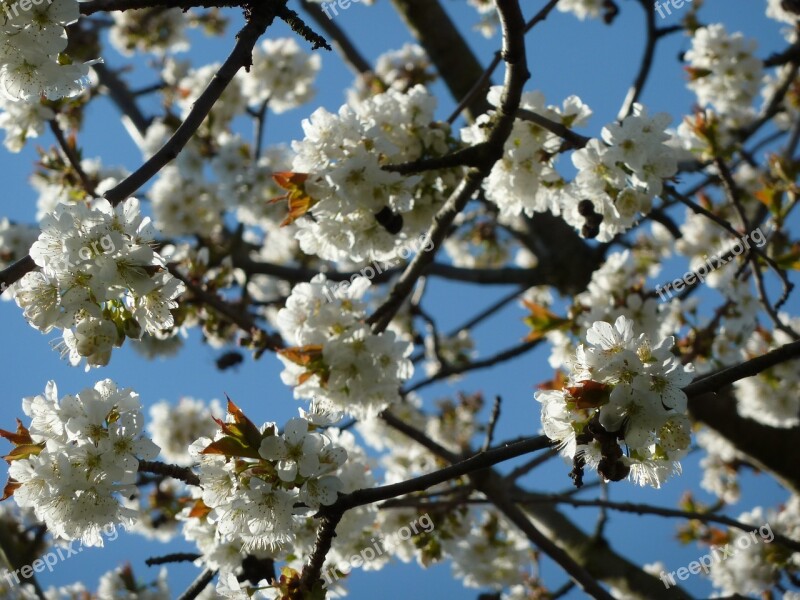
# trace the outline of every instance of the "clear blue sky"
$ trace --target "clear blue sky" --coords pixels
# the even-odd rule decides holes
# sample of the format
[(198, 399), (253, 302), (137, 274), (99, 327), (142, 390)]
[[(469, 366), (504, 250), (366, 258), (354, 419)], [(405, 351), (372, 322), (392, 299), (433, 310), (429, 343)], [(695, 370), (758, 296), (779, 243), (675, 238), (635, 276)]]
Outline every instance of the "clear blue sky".
[[(298, 403), (279, 379), (280, 363), (267, 353), (256, 363), (249, 358), (240, 368), (220, 373), (213, 364), (219, 352), (201, 344), (196, 333), (176, 360), (147, 362), (127, 347), (115, 350), (110, 366), (86, 373), (80, 368), (71, 368), (48, 346), (54, 335), (42, 335), (27, 325), (15, 304), (0, 301), (0, 366), (2, 370), (4, 411), (0, 427), (10, 429), (21, 412), (21, 397), (41, 393), (50, 378), (57, 382), (61, 394), (74, 393), (108, 376), (122, 386), (134, 387), (146, 406), (165, 398), (175, 403), (182, 394), (210, 400), (228, 394), (256, 421), (283, 421), (296, 415)], [(641, 6), (629, 0), (619, 0), (621, 14), (613, 27), (555, 12), (528, 37), (529, 66), (533, 76), (525, 89), (542, 89), (548, 102), (558, 104), (569, 94), (577, 94), (595, 111), (586, 135), (598, 135), (601, 127), (614, 118), (636, 72), (643, 42), (644, 22)], [(538, 406), (531, 395), (536, 384), (551, 377), (544, 348), (490, 370), (478, 373), (451, 386), (445, 383), (425, 389), (426, 408), (435, 400), (461, 389), (470, 392), (481, 390), (490, 398), (499, 393), (505, 401), (495, 440), (535, 434), (539, 429)], [(378, 573), (354, 571), (349, 583), (352, 599), (374, 598), (377, 589), (384, 600), (460, 598), (477, 598), (479, 590), (467, 590), (451, 579), (449, 565), (439, 565), (424, 572), (415, 565), (394, 565)], [(706, 552), (694, 546), (680, 547), (672, 541), (676, 522), (663, 519), (612, 514), (608, 528), (614, 548), (638, 563), (662, 560), (672, 571)], [(103, 549), (89, 549), (40, 579), (44, 586), (83, 580), (93, 589), (100, 574), (129, 559), (140, 579), (157, 574), (143, 565), (144, 558), (188, 547), (145, 543), (136, 537), (124, 534)], [(371, 60), (384, 51), (398, 48), (410, 38), (387, 0), (379, 0), (374, 8), (356, 4), (337, 16), (337, 23), (349, 33), (356, 44)], [(106, 166), (123, 165), (131, 171), (140, 164), (140, 155), (126, 134), (112, 105), (103, 99), (92, 103), (80, 141), (86, 157), (100, 156)], [(665, 111), (677, 116), (689, 111), (693, 100), (676, 57), (688, 47), (688, 39), (679, 34), (660, 45), (653, 74), (641, 99), (652, 112)], [(335, 111), (344, 99), (344, 89), (353, 79), (336, 54), (325, 53), (315, 102), (268, 120), (268, 143), (288, 142), (301, 136), (300, 122), (320, 104)], [(755, 0), (709, 0), (702, 14), (705, 22), (724, 21), (730, 31), (740, 30), (759, 41), (759, 55), (765, 56), (783, 45), (778, 26), (764, 17), (765, 2)], [(510, 290), (436, 282), (429, 288), (428, 305), (443, 330), (453, 328)], [(20, 155), (0, 154), (0, 172), (4, 190), (1, 215), (23, 221), (33, 221), (36, 195), (27, 182), (35, 156), (33, 143)], [(671, 480), (662, 490), (641, 489), (626, 481), (612, 486), (610, 498), (674, 506), (685, 489), (694, 489), (699, 499), (712, 500), (699, 489), (698, 455), (685, 460), (683, 477)], [(521, 309), (513, 305), (473, 332), (482, 357), (515, 344), (525, 335)], [(758, 504), (774, 506), (788, 497), (767, 475), (744, 477), (742, 500), (730, 510), (733, 516)], [(463, 0), (445, 0), (444, 4), (486, 65), (500, 39), (486, 40), (469, 29), (478, 16)], [(239, 16), (234, 16), (234, 25), (223, 40), (194, 36), (190, 57), (195, 66), (225, 60)], [(559, 491), (569, 487), (568, 468), (556, 459), (537, 471), (527, 481), (538, 490)], [(142, 57), (124, 58), (108, 46), (103, 58), (110, 67), (136, 65), (135, 84), (153, 83), (154, 75), (143, 68)], [(175, 598), (197, 573), (195, 567), (184, 565), (170, 569), (170, 582)], [(596, 515), (592, 509), (568, 509), (568, 515), (590, 531)], [(699, 575), (685, 582), (685, 588), (700, 597), (707, 596), (711, 586)], [(565, 578), (545, 560), (545, 581), (555, 589)], [(455, 104), (439, 85), (439, 115), (444, 119)], [(542, 0), (522, 2), (527, 17), (544, 4)], [(282, 23), (269, 30), (270, 37), (293, 35)], [(46, 135), (38, 141), (48, 147), (54, 141)], [(658, 24), (678, 23), (676, 14)], [(797, 315), (796, 299), (786, 308)], [(144, 108), (158, 110), (155, 98)], [(250, 135), (250, 128), (242, 122), (242, 134)]]

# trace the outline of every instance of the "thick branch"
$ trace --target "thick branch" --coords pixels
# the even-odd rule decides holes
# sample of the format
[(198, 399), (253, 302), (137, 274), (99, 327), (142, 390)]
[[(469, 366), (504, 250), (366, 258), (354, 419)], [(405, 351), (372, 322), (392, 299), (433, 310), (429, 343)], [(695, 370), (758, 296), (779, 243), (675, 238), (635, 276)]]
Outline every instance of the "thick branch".
[(689, 411), (693, 419), (706, 425), (714, 430), (747, 456), (747, 460), (755, 466), (773, 475), (788, 489), (800, 495), (800, 463), (797, 459), (797, 444), (800, 439), (800, 425), (787, 429), (780, 429), (767, 426), (739, 415), (733, 389), (729, 387), (715, 394), (710, 393), (689, 398)]
[(344, 512), (353, 508), (386, 500), (415, 492), (422, 491), (434, 486), (513, 458), (549, 447), (551, 442), (544, 436), (539, 436), (479, 453), (467, 459), (440, 470), (399, 483), (358, 490), (340, 497), (333, 505), (323, 508), (319, 514), (322, 521), (318, 532), (315, 548), (301, 576), (301, 587), (306, 591), (310, 590), (319, 578), (326, 554), (330, 549), (336, 528)]
[[(112, 70), (102, 63), (97, 63), (92, 67), (98, 77), (99, 82), (106, 91), (109, 97), (123, 115), (123, 119), (127, 120), (133, 127), (140, 138), (144, 137), (150, 122), (139, 107), (133, 94), (122, 79)], [(82, 8), (88, 3), (81, 3)]]
[[(507, 65), (503, 92), (495, 121), (486, 143), (485, 161), (481, 167), (469, 171), (466, 177), (434, 218), (434, 223), (426, 237), (432, 241), (433, 249), (429, 252), (417, 254), (390, 293), (388, 299), (367, 319), (375, 332), (383, 331), (397, 312), (426, 267), (432, 262), (438, 249), (442, 244), (454, 220), (480, 186), (496, 161), (502, 158), (505, 143), (511, 133), (516, 114), (519, 109), (523, 86), (530, 76), (525, 51), (525, 23), (518, 4), (512, 0), (497, 0), (497, 7), (503, 31), (503, 58)], [(438, 3), (428, 0), (433, 5)]]
[[(658, 579), (644, 572), (641, 568), (615, 553), (608, 545), (599, 543), (583, 532), (552, 505), (525, 506), (525, 512), (535, 527), (567, 553), (571, 559), (584, 568), (594, 577), (609, 583), (618, 589), (643, 600), (682, 600), (690, 597), (678, 587), (666, 589)], [(516, 497), (525, 493), (517, 485), (512, 485), (493, 469), (486, 474), (481, 474), (475, 479), (478, 489), (497, 505), (498, 498), (503, 504), (503, 498)], [(436, 455), (453, 463), (458, 457), (417, 430), (387, 412), (381, 416), (387, 424), (408, 436)]]
[[(149, 8), (164, 8), (166, 4), (163, 0), (88, 0), (80, 3), (80, 11), (82, 15), (87, 16), (100, 12), (124, 11), (131, 10)], [(186, 10), (190, 8), (197, 7), (209, 8), (216, 7), (234, 7), (244, 5), (244, 0), (169, 0), (169, 6)]]
[(136, 171), (104, 195), (114, 206), (134, 193), (154, 176), (167, 164), (176, 157), (198, 129), (235, 75), (243, 67), (249, 67), (252, 63), (252, 51), (257, 41), (285, 4), (286, 0), (259, 5), (250, 12), (247, 23), (238, 34), (236, 44), (232, 52), (195, 103), (184, 121), (162, 148), (158, 151)]
[(156, 461), (150, 461), (140, 460), (138, 466), (138, 471), (167, 476), (184, 482), (190, 485), (200, 486), (200, 478), (190, 469), (185, 467), (181, 467)]
[(800, 341), (796, 341), (780, 347), (765, 354), (736, 365), (722, 369), (713, 373), (696, 378), (693, 382), (683, 389), (689, 398), (697, 397), (710, 392), (714, 392), (741, 379), (754, 376), (770, 368), (787, 361), (796, 359), (800, 357)]

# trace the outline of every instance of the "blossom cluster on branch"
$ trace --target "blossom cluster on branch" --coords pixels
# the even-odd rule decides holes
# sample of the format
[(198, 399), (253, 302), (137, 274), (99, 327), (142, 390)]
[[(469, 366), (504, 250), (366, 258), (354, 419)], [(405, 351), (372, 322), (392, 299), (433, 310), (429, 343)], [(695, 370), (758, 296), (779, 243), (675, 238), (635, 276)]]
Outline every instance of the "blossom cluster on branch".
[(42, 220), (42, 232), (31, 248), (31, 257), (42, 270), (26, 274), (18, 283), (15, 299), (31, 325), (44, 333), (56, 328), (64, 330), (63, 349), (74, 366), (86, 358), (88, 367), (107, 365), (113, 348), (122, 344), (126, 338), (139, 339), (143, 332), (154, 335), (173, 326), (174, 321), (170, 310), (177, 307), (174, 299), (184, 291), (183, 284), (166, 271), (164, 260), (151, 247), (154, 232), (149, 218), (141, 215), (138, 200), (129, 199), (113, 209), (106, 201), (100, 201), (95, 209), (83, 204), (61, 204)]
[(84, 90), (88, 82), (88, 65), (74, 64), (65, 52), (67, 45), (67, 37), (65, 27), (77, 21), (79, 16), (79, 4), (77, 0), (48, 0), (35, 3), (7, 2), (2, 3), (5, 14), (0, 30), (0, 91), (7, 99), (37, 103), (41, 94), (50, 99), (74, 96)]
[[(632, 321), (622, 316), (613, 324), (597, 321), (585, 335), (590, 346), (579, 345), (568, 384), (562, 390), (538, 391), (535, 398), (542, 403), (542, 422), (545, 433), (559, 443), (562, 454), (575, 462), (574, 478), (580, 483), (584, 465), (597, 470), (606, 479), (616, 481), (629, 475), (636, 482), (657, 487), (675, 472), (680, 472), (679, 459), (687, 452), (691, 439), (691, 429), (687, 414), (687, 397), (681, 389), (693, 379), (691, 365), (682, 365), (671, 352), (675, 340), (671, 336), (654, 344), (644, 334), (634, 335)], [(623, 453), (620, 443), (625, 445), (628, 453)]]

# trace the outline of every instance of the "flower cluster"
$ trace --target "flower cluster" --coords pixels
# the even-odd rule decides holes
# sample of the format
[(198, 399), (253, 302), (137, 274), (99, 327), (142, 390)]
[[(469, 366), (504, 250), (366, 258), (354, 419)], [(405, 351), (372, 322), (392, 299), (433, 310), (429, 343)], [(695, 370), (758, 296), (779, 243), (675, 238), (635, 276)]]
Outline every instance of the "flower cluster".
[(213, 436), (216, 431), (216, 427), (213, 419), (223, 416), (218, 400), (212, 400), (209, 406), (202, 401), (187, 397), (182, 397), (176, 407), (165, 401), (154, 404), (150, 409), (150, 421), (148, 425), (148, 430), (153, 440), (161, 449), (161, 454), (168, 462), (181, 466), (191, 466), (195, 461), (189, 453), (189, 445), (199, 438)]
[[(561, 191), (566, 184), (555, 169), (555, 163), (562, 141), (560, 137), (533, 122), (517, 119), (505, 144), (503, 158), (496, 162), (483, 185), (487, 198), (498, 206), (503, 216), (514, 216), (524, 213), (530, 216), (535, 212), (551, 210), (556, 214), (560, 213)], [(564, 101), (562, 108), (545, 105), (545, 97), (539, 92), (524, 92), (519, 106), (570, 128), (584, 125), (591, 113), (590, 109), (576, 96), (571, 96)], [(461, 139), (471, 145), (487, 141), (489, 131), (487, 126), (495, 114), (491, 111), (477, 119), (475, 124), (461, 130)], [(492, 86), (486, 99), (492, 106), (499, 107), (503, 86)]]
[[(713, 585), (719, 592), (718, 597), (737, 595), (752, 597), (768, 594), (785, 573), (793, 581), (800, 572), (800, 554), (772, 543), (775, 533), (794, 539), (800, 538), (800, 497), (793, 495), (779, 510), (757, 507), (738, 516), (737, 520), (757, 528), (760, 538), (739, 529), (731, 529), (727, 532), (714, 531), (716, 543), (725, 542), (731, 551), (726, 560), (714, 561), (711, 566), (710, 575)], [(786, 600), (797, 600), (797, 592), (788, 591), (782, 597)], [(764, 535), (765, 528), (769, 535)]]
[(692, 47), (685, 55), (685, 59), (689, 62), (690, 88), (697, 95), (699, 104), (703, 107), (711, 105), (735, 125), (742, 125), (754, 115), (752, 103), (758, 94), (762, 76), (762, 62), (753, 55), (756, 48), (755, 42), (746, 40), (741, 33), (728, 34), (723, 24), (714, 24), (696, 29), (692, 41)]
[(168, 52), (181, 52), (189, 49), (189, 44), (184, 31), (188, 19), (186, 13), (180, 8), (166, 9), (162, 7), (119, 11), (113, 11), (110, 15), (114, 23), (109, 32), (109, 41), (114, 48), (125, 56), (132, 56), (134, 51), (149, 52), (161, 56)]
[(584, 237), (607, 241), (630, 228), (639, 214), (646, 214), (650, 210), (653, 198), (662, 192), (664, 181), (677, 173), (677, 158), (675, 150), (665, 143), (671, 137), (664, 131), (672, 118), (664, 112), (650, 117), (642, 105), (634, 104), (632, 114), (623, 119), (621, 123), (612, 123), (602, 129), (602, 139), (593, 139), (583, 148), (573, 153), (572, 162), (579, 172), (569, 188), (562, 211), (565, 220), (580, 230)]
[[(638, 256), (628, 250), (609, 254), (606, 260), (593, 274), (586, 291), (575, 296), (573, 308), (578, 326), (583, 330), (590, 329), (595, 321), (614, 322), (618, 317), (623, 316), (633, 321), (634, 327), (638, 332), (646, 334), (649, 339), (661, 339), (680, 328), (680, 322), (675, 307), (648, 296), (644, 290), (647, 277), (658, 271), (646, 262), (641, 252)], [(562, 365), (551, 365), (557, 367)]]
[[(381, 169), (384, 165), (405, 163), (425, 157), (444, 155), (449, 149), (448, 126), (432, 123), (435, 99), (423, 86), (417, 85), (404, 94), (392, 89), (363, 101), (354, 108), (345, 105), (335, 115), (320, 107), (303, 124), (305, 139), (293, 142), (295, 154), (289, 186), (290, 212), (299, 228), (297, 237), (304, 252), (329, 260), (363, 261), (374, 253), (380, 257), (390, 254), (397, 246), (427, 230), (434, 214), (444, 201), (446, 191), (455, 184), (453, 171), (447, 171), (410, 177)], [(308, 211), (314, 218), (296, 218)]]
[[(175, 101), (181, 112), (181, 118), (185, 119), (193, 108), (196, 102), (208, 85), (216, 75), (222, 65), (218, 63), (211, 63), (195, 69), (188, 69), (186, 63), (174, 63), (175, 73), (169, 75), (170, 82), (175, 79), (176, 94)], [(203, 123), (200, 132), (215, 135), (224, 132), (234, 117), (244, 112), (247, 102), (242, 92), (242, 79), (239, 75), (229, 83)]]
[(705, 428), (697, 433), (696, 438), (697, 445), (707, 453), (701, 460), (700, 465), (703, 470), (702, 488), (710, 493), (715, 495), (724, 502), (730, 504), (738, 502), (741, 494), (738, 475), (738, 470), (742, 464), (746, 464), (747, 460), (746, 455), (737, 450), (733, 444), (710, 428)]
[(344, 412), (357, 418), (369, 418), (399, 399), (399, 388), (402, 381), (411, 377), (414, 368), (408, 358), (412, 349), (411, 343), (398, 339), (394, 332), (388, 331), (375, 335), (364, 321), (365, 305), (360, 299), (370, 283), (365, 277), (358, 278), (344, 294), (338, 294), (332, 302), (326, 296), (326, 278), (320, 274), (307, 283), (301, 283), (294, 287), (285, 307), (278, 313), (277, 320), (282, 336), (296, 346), (279, 352), (279, 357), (286, 367), (280, 376), (285, 384), (295, 386), (295, 398), (313, 398), (321, 409), (334, 412)]
[[(18, 585), (11, 576), (0, 578), (0, 596), (5, 600), (73, 600), (80, 599), (103, 600), (170, 600), (173, 596), (168, 585), (166, 567), (161, 568), (156, 580), (146, 583), (138, 577), (139, 573), (135, 573), (128, 563), (102, 574), (99, 579), (96, 594), (83, 581), (57, 586), (51, 586), (43, 590), (41, 594), (32, 585)], [(198, 596), (207, 600), (209, 596)]]
[(403, 45), (400, 49), (387, 51), (379, 56), (375, 62), (374, 74), (365, 74), (356, 78), (354, 86), (347, 91), (348, 100), (351, 105), (356, 105), (371, 96), (382, 92), (386, 89), (393, 89), (404, 94), (418, 84), (425, 85), (437, 78), (436, 73), (432, 71), (430, 60), (422, 47), (411, 43)]
[[(595, 468), (605, 479), (617, 481), (629, 475), (636, 482), (657, 487), (681, 467), (678, 460), (687, 450), (690, 442), (690, 425), (687, 415), (687, 398), (681, 388), (691, 382), (693, 369), (690, 365), (685, 366), (670, 352), (675, 340), (669, 336), (653, 347), (645, 334), (634, 337), (632, 320), (620, 316), (613, 326), (606, 322), (595, 322), (585, 335), (590, 347), (579, 345), (568, 385), (562, 390), (537, 391), (535, 397), (542, 405), (541, 413), (544, 432), (550, 438), (559, 442), (562, 454), (575, 462), (573, 476), (580, 485), (583, 465)], [(620, 441), (628, 448), (627, 456), (623, 454)]]
[(115, 496), (134, 492), (139, 460), (151, 460), (158, 454), (158, 447), (143, 434), (143, 418), (139, 396), (130, 389), (118, 389), (113, 381), (106, 379), (74, 396), (68, 395), (59, 400), (55, 383), (49, 382), (43, 395), (24, 398), (23, 411), (32, 419), (28, 429), (19, 420), (16, 432), (0, 430), (0, 435), (13, 443), (15, 448), (5, 459), (10, 462), (6, 496), (12, 495), (20, 507), (33, 509), (38, 519), (44, 522), (54, 537), (69, 540), (80, 539), (85, 546), (103, 546), (102, 529), (109, 524), (132, 523), (138, 513), (123, 506)]
[[(798, 12), (796, 6), (792, 11), (792, 3), (781, 0), (767, 0), (766, 16), (770, 18), (785, 23), (796, 25), (799, 18)], [(796, 38), (796, 32), (788, 28), (784, 32), (791, 32), (791, 35), (787, 35), (787, 41), (794, 42)]]
[[(737, 402), (737, 412), (743, 417), (751, 419), (770, 427), (783, 428), (792, 428), (800, 424), (800, 375), (796, 365), (790, 361), (775, 366), (762, 372), (757, 376), (738, 380), (734, 385)], [(770, 332), (758, 327), (751, 335), (745, 346), (743, 353), (745, 359), (752, 359), (791, 342), (793, 338), (785, 332), (777, 329)], [(781, 313), (780, 318), (796, 331), (800, 326), (800, 319), (789, 319), (788, 315)]]
[(342, 486), (341, 480), (334, 474), (346, 461), (348, 452), (318, 431), (312, 420), (301, 417), (290, 419), (280, 434), (272, 422), (258, 428), (229, 400), (227, 421), (216, 420), (220, 427), (214, 439), (203, 437), (193, 443), (189, 450), (200, 465), (201, 499), (189, 516), (204, 516), (216, 529), (217, 534), (227, 542), (237, 541), (244, 551), (262, 552), (276, 549), (292, 542), (304, 514), (313, 514), (322, 506), (334, 503)]
[(243, 75), (243, 92), (250, 104), (260, 104), (268, 100), (270, 109), (277, 114), (297, 107), (309, 101), (314, 95), (312, 84), (320, 68), (321, 60), (319, 54), (307, 54), (302, 51), (294, 38), (280, 38), (272, 40), (268, 38), (253, 50), (253, 63), (249, 71)]
[(39, 229), (33, 226), (22, 224), (13, 223), (5, 218), (0, 218), (0, 268), (4, 268), (9, 264), (23, 258), (27, 253), (32, 244), (36, 241), (39, 233)]
[(488, 38), (494, 36), (499, 26), (499, 19), (494, 0), (468, 0), (468, 4), (477, 10), (480, 17), (479, 21), (473, 28), (481, 33), (484, 37)]
[(532, 556), (529, 542), (516, 528), (495, 510), (482, 510), (480, 515), (472, 514), (472, 519), (464, 521), (473, 523), (472, 527), (458, 536), (443, 540), (444, 551), (452, 557), (454, 576), (463, 581), (463, 586), (471, 588), (490, 587), (497, 590), (509, 585), (520, 584), (526, 579), (526, 568), (530, 565)]
[(163, 260), (151, 247), (153, 232), (149, 218), (141, 216), (138, 200), (130, 199), (114, 208), (104, 201), (97, 202), (97, 208), (89, 208), (83, 203), (58, 205), (53, 213), (41, 220), (42, 232), (30, 250), (31, 257), (42, 270), (27, 273), (15, 287), (15, 299), (31, 325), (44, 333), (56, 328), (64, 330), (63, 347), (72, 365), (78, 365), (85, 356), (89, 367), (107, 365), (114, 346), (122, 345), (126, 337), (138, 340), (143, 331), (154, 335), (173, 326), (174, 320), (170, 310), (177, 307), (175, 299), (184, 289), (184, 285), (166, 271)]
[(555, 7), (562, 12), (571, 12), (579, 19), (583, 21), (587, 18), (599, 18), (603, 7), (603, 0), (562, 0)]
[(5, 130), (4, 146), (10, 152), (16, 153), (20, 152), (29, 138), (36, 138), (42, 134), (47, 121), (56, 117), (53, 110), (39, 103), (13, 101), (0, 94), (0, 129)]
[(28, 3), (28, 9), (24, 10), (23, 3), (3, 4), (5, 17), (0, 25), (0, 94), (12, 100), (20, 100), (37, 102), (42, 94), (51, 99), (74, 96), (82, 91), (88, 83), (88, 65), (73, 64), (64, 51), (68, 45), (65, 27), (77, 21), (79, 17), (79, 4), (77, 0), (50, 0), (46, 2)]
[[(161, 170), (149, 194), (153, 204), (154, 219), (160, 231), (169, 235), (193, 235), (211, 236), (222, 230), (225, 211), (237, 211), (237, 217), (248, 225), (255, 225), (282, 239), (266, 245), (272, 250), (286, 250), (282, 256), (261, 257), (267, 260), (286, 260), (296, 245), (293, 229), (277, 234), (280, 208), (268, 202), (282, 192), (272, 177), (273, 173), (290, 169), (291, 161), (288, 150), (282, 146), (267, 147), (258, 153), (230, 130), (232, 122), (252, 105), (257, 112), (264, 103), (272, 112), (281, 113), (309, 101), (313, 95), (313, 83), (320, 66), (319, 56), (302, 52), (293, 37), (266, 41), (254, 50), (253, 63), (249, 73), (241, 72), (234, 77), (201, 126), (199, 134), (188, 143), (174, 163)], [(163, 77), (168, 85), (164, 89), (165, 103), (174, 105), (185, 119), (220, 66), (213, 64), (191, 69), (189, 63), (167, 58)], [(174, 124), (155, 120), (148, 129), (141, 144), (144, 155), (149, 158), (164, 144), (173, 132)], [(214, 178), (209, 177), (206, 163), (211, 162)]]

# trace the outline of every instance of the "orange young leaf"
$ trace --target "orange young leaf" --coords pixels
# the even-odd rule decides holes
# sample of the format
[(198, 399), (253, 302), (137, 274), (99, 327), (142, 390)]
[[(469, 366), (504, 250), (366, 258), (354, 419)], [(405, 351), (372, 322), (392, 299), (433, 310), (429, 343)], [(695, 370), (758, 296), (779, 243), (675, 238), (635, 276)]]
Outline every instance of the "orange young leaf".
[(313, 376), (315, 376), (313, 372), (308, 371), (303, 373), (298, 376), (298, 385), (302, 385), (304, 383)]
[(296, 173), (295, 172), (277, 172), (273, 174), (274, 181), (282, 188), (287, 190), (287, 194), (273, 199), (269, 202), (274, 203), (283, 199), (286, 199), (288, 203), (288, 214), (281, 224), (281, 227), (289, 225), (308, 212), (315, 202), (307, 193), (305, 189), (305, 183), (309, 175), (306, 173)]
[(15, 490), (19, 488), (22, 484), (11, 478), (9, 478), (4, 488), (2, 498), (0, 498), (0, 501), (6, 500), (14, 494)]
[(563, 389), (568, 381), (568, 377), (562, 371), (558, 371), (553, 379), (542, 383), (536, 386), (538, 390), (558, 390)]
[(579, 381), (577, 386), (570, 386), (566, 388), (569, 393), (576, 401), (576, 407), (580, 409), (595, 408), (602, 405), (608, 400), (610, 392), (610, 386), (590, 380)]
[(278, 354), (286, 358), (296, 364), (303, 366), (308, 366), (316, 359), (322, 358), (322, 345), (308, 345), (304, 346), (292, 347), (278, 350)]
[(765, 205), (772, 213), (780, 215), (781, 210), (781, 202), (780, 202), (782, 195), (780, 191), (774, 187), (765, 187), (754, 193), (755, 198)]
[(202, 499), (198, 499), (195, 503), (191, 510), (189, 514), (190, 517), (203, 518), (210, 513), (212, 509), (205, 504)]
[(228, 403), (227, 408), (228, 412), (234, 419), (235, 426), (230, 428), (237, 434), (237, 437), (241, 437), (249, 446), (260, 447), (262, 437), (258, 428), (226, 394)]
[(526, 338), (526, 341), (533, 341), (542, 338), (547, 332), (561, 328), (568, 324), (569, 320), (558, 316), (545, 307), (523, 299), (523, 304), (531, 311), (530, 315), (523, 320), (532, 330)]
[(39, 444), (22, 444), (16, 447), (7, 455), (2, 458), (10, 463), (15, 460), (19, 460), (27, 458), (33, 455), (38, 455), (44, 447), (45, 443), (43, 442)]
[(232, 424), (227, 423), (220, 419), (212, 416), (212, 419), (219, 425), (221, 430), (224, 434), (232, 436), (235, 435), (235, 431), (231, 427)]
[(0, 430), (0, 437), (7, 439), (16, 446), (33, 443), (30, 434), (28, 430), (18, 418), (17, 421), (17, 427), (16, 432), (11, 432), (1, 429)]
[(796, 242), (790, 247), (788, 252), (782, 254), (774, 257), (775, 263), (781, 268), (789, 270), (800, 270), (800, 243)]
[(684, 70), (688, 73), (690, 81), (695, 81), (704, 77), (706, 77), (712, 73), (710, 69), (685, 66)]

